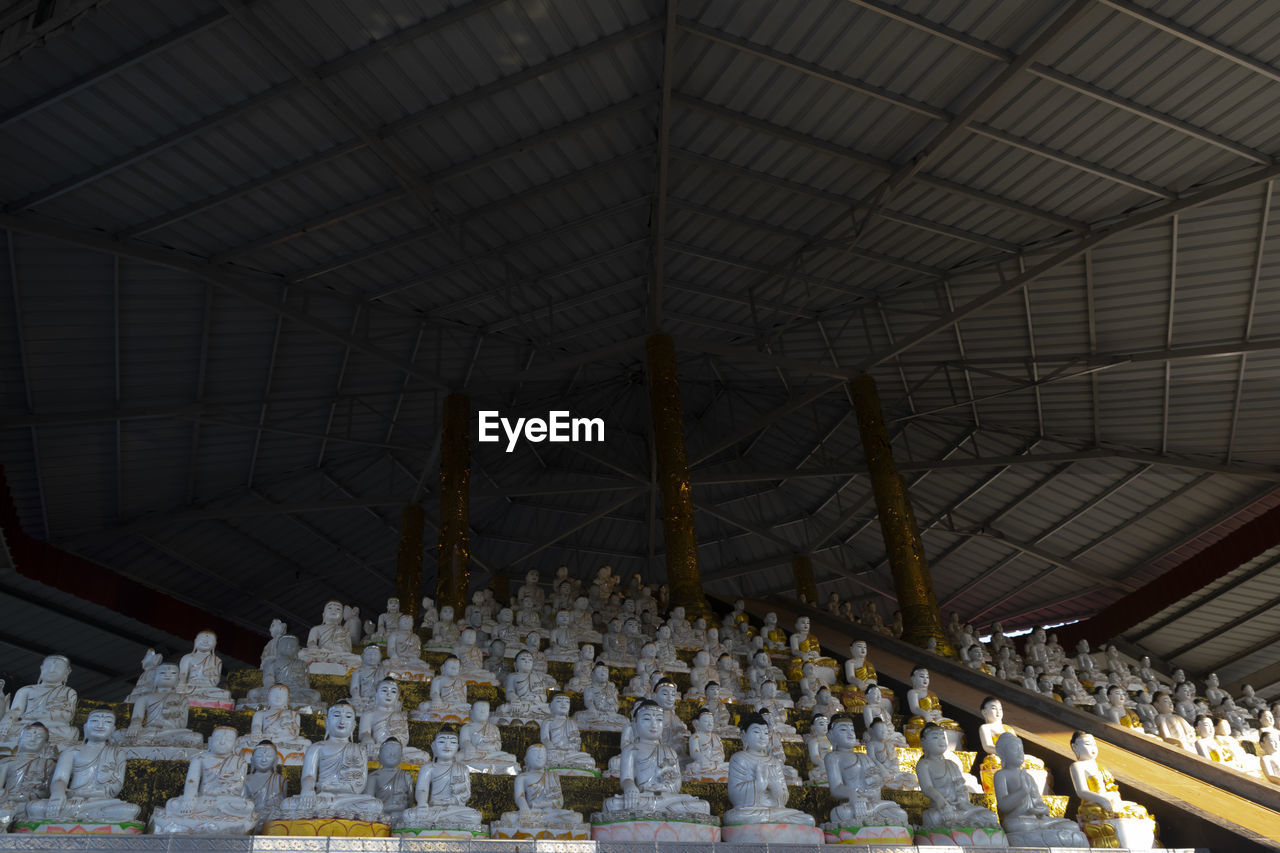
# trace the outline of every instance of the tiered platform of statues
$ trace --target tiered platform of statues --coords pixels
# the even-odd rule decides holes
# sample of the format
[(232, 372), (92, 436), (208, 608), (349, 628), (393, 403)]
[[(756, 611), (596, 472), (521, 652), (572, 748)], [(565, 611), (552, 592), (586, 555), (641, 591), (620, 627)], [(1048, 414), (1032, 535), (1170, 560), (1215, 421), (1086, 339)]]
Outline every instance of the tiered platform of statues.
[[(918, 666), (897, 693), (877, 681), (874, 644), (856, 640), (840, 659), (819, 645), (803, 615), (784, 628), (773, 613), (755, 626), (740, 603), (716, 625), (666, 605), (665, 590), (622, 580), (604, 566), (585, 587), (562, 568), (548, 590), (533, 571), (506, 606), (482, 589), (460, 613), (424, 598), (417, 625), (392, 598), (376, 622), (332, 601), (304, 635), (273, 622), (259, 669), (223, 674), (213, 633), (201, 631), (190, 654), (170, 663), (149, 652), (134, 691), (114, 702), (80, 700), (67, 683), (71, 663), (59, 655), (46, 658), (37, 683), (18, 689), (0, 722), (0, 816), (13, 832), (175, 833), (714, 842), (1151, 848), (1156, 826), (1144, 807), (1123, 799), (1090, 734), (1075, 733), (1068, 791), (1053, 792), (1045, 765), (1003, 721), (1002, 702), (990, 697), (968, 712), (983, 719), (972, 745), (931, 689), (928, 667)], [(1027, 637), (1022, 653), (998, 630), (986, 645), (955, 619), (949, 629), (964, 662), (991, 675), (1096, 711), (1100, 717), (1266, 779), (1280, 778), (1273, 712), (1249, 690), (1236, 701), (1211, 680), (1201, 696), (1177, 671), (1168, 679), (1110, 649), (1096, 658), (1084, 644), (1069, 656), (1040, 630)], [(892, 634), (871, 604), (857, 620), (876, 631)]]

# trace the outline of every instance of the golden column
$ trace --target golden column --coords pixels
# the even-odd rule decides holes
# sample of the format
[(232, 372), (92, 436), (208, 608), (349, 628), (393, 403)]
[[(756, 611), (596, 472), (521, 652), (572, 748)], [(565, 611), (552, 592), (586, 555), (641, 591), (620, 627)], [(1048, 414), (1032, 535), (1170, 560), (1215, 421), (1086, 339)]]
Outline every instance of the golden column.
[(437, 606), (454, 606), (456, 619), (461, 617), (469, 584), (469, 402), (465, 395), (451, 394), (445, 397), (441, 451), (439, 546), (437, 554)]
[(811, 557), (806, 554), (794, 556), (792, 563), (792, 568), (798, 597), (812, 606), (818, 606), (818, 596)]
[(710, 618), (712, 613), (703, 593), (699, 570), (690, 478), (684, 440), (682, 410), (679, 391), (674, 342), (669, 335), (658, 333), (650, 336), (646, 343), (648, 379), (658, 483), (663, 505), (663, 526), (668, 579), (672, 606), (683, 606), (691, 622), (700, 616)]
[(874, 378), (860, 375), (851, 381), (850, 386), (882, 532), (904, 625), (903, 639), (923, 648), (932, 637), (940, 654), (955, 656), (942, 627), (941, 616), (906, 485), (897, 472)]
[(421, 585), (425, 522), (425, 512), (421, 506), (410, 505), (405, 507), (402, 513), (402, 531), (397, 556), (396, 590), (401, 606), (401, 612), (416, 617), (418, 610)]

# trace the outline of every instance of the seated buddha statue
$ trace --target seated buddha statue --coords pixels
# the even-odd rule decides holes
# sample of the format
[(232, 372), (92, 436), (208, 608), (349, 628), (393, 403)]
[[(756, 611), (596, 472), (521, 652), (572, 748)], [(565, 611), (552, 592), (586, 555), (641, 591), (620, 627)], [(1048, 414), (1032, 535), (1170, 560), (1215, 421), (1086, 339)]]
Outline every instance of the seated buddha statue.
[(999, 741), (997, 746), (1001, 769), (995, 771), (993, 785), (999, 818), (1011, 846), (1060, 847), (1089, 847), (1088, 840), (1074, 821), (1051, 816), (1042, 796), (1042, 787), (1025, 768), (1025, 756), (1021, 740), (1016, 734), (1006, 733)]
[(431, 680), (429, 700), (419, 704), (414, 712), (410, 715), (410, 719), (420, 721), (455, 721), (460, 722), (466, 719), (470, 709), (467, 699), (467, 684), (460, 674), (460, 661), (450, 654), (441, 665), (440, 672)]
[(807, 661), (814, 663), (818, 674), (827, 684), (835, 683), (838, 664), (836, 660), (822, 655), (820, 643), (816, 638), (810, 635), (810, 619), (806, 616), (798, 616), (794, 624), (794, 631), (787, 641), (791, 652), (791, 663), (787, 673), (788, 681), (799, 681), (803, 663)]
[[(373, 704), (358, 719), (358, 740), (371, 760), (377, 757), (382, 743), (393, 737), (402, 744), (408, 744), (410, 736), (407, 714), (402, 707), (399, 682), (388, 677), (378, 684)], [(410, 746), (402, 746), (403, 759), (409, 764), (423, 764), (429, 757), (421, 750)]]
[(283, 819), (337, 818), (376, 821), (383, 817), (383, 803), (376, 797), (365, 793), (368, 770), (367, 756), (363, 748), (353, 740), (356, 733), (356, 713), (350, 704), (341, 701), (328, 707), (325, 722), (325, 739), (317, 742), (307, 749), (302, 766), (300, 794), (286, 798), (279, 807)]
[(522, 837), (540, 838), (551, 832), (554, 838), (556, 833), (567, 832), (583, 837), (589, 830), (584, 823), (580, 813), (566, 808), (559, 778), (549, 767), (547, 748), (538, 742), (527, 747), (525, 758), (525, 771), (517, 775), (513, 787), (513, 800), (518, 810), (504, 813), (492, 826), (496, 837), (516, 837), (518, 832)]
[(413, 616), (403, 613), (394, 624), (388, 623), (389, 629), (386, 635), (386, 659), (382, 664), (382, 678), (391, 678), (398, 681), (413, 681), (420, 682), (429, 681), (433, 675), (432, 667), (422, 659), (422, 643), (413, 626)]
[(384, 819), (393, 822), (399, 820), (405, 809), (410, 806), (413, 792), (413, 782), (408, 772), (400, 766), (403, 760), (403, 748), (397, 738), (391, 737), (381, 743), (378, 754), (378, 768), (369, 771), (364, 794), (375, 797), (382, 802)]
[(179, 692), (186, 694), (192, 705), (226, 708), (233, 708), (230, 692), (219, 686), (222, 674), (222, 662), (216, 652), (216, 633), (205, 629), (197, 634), (192, 651), (181, 658), (179, 664), (179, 679), (177, 687)]
[(16, 747), (13, 753), (0, 759), (0, 832), (5, 832), (13, 822), (27, 818), (27, 806), (31, 801), (48, 798), (50, 785), (57, 758), (56, 752), (49, 744), (48, 730), (40, 723), (36, 722), (26, 725), (19, 735)]
[(574, 714), (574, 720), (581, 729), (592, 730), (620, 731), (627, 726), (627, 719), (619, 711), (619, 699), (617, 687), (610, 681), (608, 667), (602, 663), (597, 663), (593, 668), (590, 682), (583, 691), (584, 709)]
[[(200, 748), (204, 741), (203, 736), (187, 728), (189, 707), (187, 695), (179, 691), (179, 665), (163, 663), (153, 669), (153, 683), (151, 691), (135, 702), (127, 729), (113, 733), (112, 740), (118, 745), (132, 747), (164, 747), (181, 749)], [(182, 758), (184, 754), (179, 753), (171, 757)]]
[(109, 742), (115, 730), (115, 716), (110, 710), (94, 710), (89, 713), (83, 728), (84, 742), (64, 749), (60, 754), (50, 782), (48, 798), (29, 802), (27, 808), (28, 818), (38, 821), (49, 821), (108, 824), (135, 821), (141, 806), (121, 801), (118, 796), (124, 784), (126, 760), (123, 752)]
[(864, 734), (865, 752), (868, 759), (874, 766), (885, 787), (897, 790), (918, 790), (918, 782), (913, 772), (903, 770), (899, 760), (895, 738), (900, 735), (894, 731), (891, 724), (877, 718), (872, 721)]
[[(1144, 806), (1121, 798), (1119, 789), (1112, 775), (1098, 763), (1098, 748), (1093, 735), (1080, 731), (1075, 731), (1069, 743), (1077, 760), (1070, 766), (1070, 774), (1076, 795), (1081, 799), (1077, 812), (1077, 820), (1090, 838), (1091, 846), (1109, 847), (1151, 848), (1156, 825)], [(1135, 827), (1143, 831), (1135, 833), (1136, 837), (1116, 837), (1130, 833)]]
[(0, 724), (0, 748), (13, 748), (23, 728), (31, 723), (40, 722), (49, 733), (49, 742), (56, 748), (63, 748), (79, 740), (79, 733), (70, 724), (77, 708), (78, 697), (76, 691), (66, 684), (71, 669), (68, 659), (61, 655), (52, 655), (44, 658), (41, 664), (38, 683), (20, 688), (16, 693), (8, 710)]
[[(844, 672), (845, 686), (839, 693), (845, 708), (856, 714), (861, 712), (865, 700), (864, 693), (869, 683), (878, 681), (878, 675), (875, 667), (868, 659), (868, 646), (865, 640), (854, 640), (850, 645), (850, 654), (843, 667)], [(881, 686), (882, 698), (891, 703), (894, 695), (892, 691)]]
[[(984, 721), (978, 731), (979, 738), (984, 754), (980, 769), (980, 774), (983, 790), (991, 794), (995, 774), (1002, 766), (998, 743), (1002, 737), (1016, 736), (1013, 729), (1003, 723), (1003, 705), (999, 699), (989, 696), (983, 699), (980, 706), (980, 712)], [(1048, 774), (1043, 760), (1033, 756), (1027, 756), (1024, 751), (1022, 767), (1027, 770), (1034, 781), (1040, 794), (1048, 793)]]
[(943, 716), (941, 704), (936, 695), (928, 690), (930, 679), (929, 670), (923, 666), (916, 666), (911, 673), (911, 688), (907, 691), (906, 700), (911, 717), (904, 726), (903, 732), (909, 746), (920, 747), (920, 734), (926, 724), (933, 723), (945, 731), (947, 740), (954, 749), (963, 747), (963, 733), (958, 723)]
[(152, 815), (153, 834), (197, 833), (201, 834), (244, 835), (252, 831), (255, 821), (254, 802), (245, 796), (245, 783), (248, 771), (248, 761), (236, 747), (236, 731), (229, 727), (216, 727), (209, 737), (208, 749), (197, 756), (190, 763), (182, 795), (168, 800), (165, 806), (155, 810)]
[(286, 765), (300, 765), (311, 742), (300, 735), (301, 721), (299, 712), (292, 708), (289, 686), (278, 683), (269, 688), (266, 707), (253, 713), (250, 733), (239, 739), (238, 746), (242, 753), (250, 754), (264, 741), (270, 741), (277, 751), (279, 762)]
[(918, 737), (923, 755), (916, 764), (916, 774), (921, 792), (930, 800), (930, 806), (923, 811), (922, 826), (926, 828), (977, 827), (998, 827), (998, 817), (985, 806), (972, 803), (960, 768), (944, 756), (948, 749), (947, 731), (935, 724), (928, 723)]
[[(274, 684), (281, 684), (289, 687), (289, 700), (295, 708), (302, 709), (319, 708), (322, 702), (320, 693), (310, 687), (310, 677), (306, 663), (299, 658), (300, 642), (296, 636), (286, 634), (278, 639), (276, 653), (262, 672), (262, 685), (251, 689), (240, 704), (240, 708), (253, 709), (265, 707), (268, 700), (268, 692)], [(373, 645), (374, 654), (380, 654), (380, 648)]]
[(764, 648), (771, 653), (781, 653), (789, 650), (788, 638), (786, 632), (778, 626), (778, 615), (773, 611), (766, 613), (764, 620), (764, 625), (761, 631), (761, 635), (764, 639)]
[(680, 759), (676, 750), (663, 741), (664, 711), (657, 703), (645, 698), (636, 702), (630, 727), (632, 739), (623, 745), (619, 766), (621, 794), (605, 798), (601, 814), (605, 820), (624, 819), (623, 815), (631, 813), (664, 814), (674, 816), (710, 816), (710, 803), (680, 791), (682, 782)]
[(466, 764), (459, 756), (459, 732), (451, 725), (445, 725), (435, 735), (431, 747), (433, 759), (419, 771), (415, 788), (416, 805), (404, 811), (397, 825), (406, 828), (481, 828), (482, 813), (467, 805), (471, 795), (470, 772)]
[(375, 644), (368, 644), (361, 653), (361, 665), (352, 671), (348, 685), (349, 701), (359, 714), (372, 705), (377, 686), (382, 679), (382, 646)]
[(769, 750), (770, 731), (768, 722), (757, 714), (746, 714), (740, 723), (744, 748), (730, 757), (728, 791), (731, 808), (722, 815), (725, 826), (752, 824), (793, 824), (813, 827), (816, 823), (814, 816), (805, 812), (787, 807), (789, 792), (783, 767)]
[[(840, 712), (832, 721), (828, 737), (832, 748), (824, 757), (824, 769), (832, 798), (842, 801), (832, 808), (830, 817), (832, 825), (850, 827), (872, 825), (907, 826), (906, 812), (898, 805), (881, 797), (883, 788), (888, 786), (879, 766), (866, 755), (855, 752), (853, 748), (857, 741), (852, 717)], [(915, 780), (911, 775), (912, 786)]]
[(515, 755), (502, 750), (501, 733), (499, 727), (490, 720), (490, 705), (488, 701), (479, 700), (471, 704), (468, 721), (459, 730), (459, 757), (471, 771), (487, 774), (511, 775), (519, 772), (519, 766)]
[(552, 714), (546, 699), (547, 684), (542, 675), (534, 671), (534, 657), (527, 649), (523, 649), (515, 656), (515, 670), (506, 677), (503, 684), (505, 701), (494, 713), (495, 720), (502, 724), (515, 724), (521, 722), (539, 722)]
[(548, 760), (552, 768), (561, 771), (585, 770), (595, 775), (595, 759), (581, 749), (581, 737), (577, 724), (569, 717), (570, 697), (566, 694), (560, 693), (552, 697), (549, 703), (550, 716), (540, 721), (539, 727), (541, 741), (548, 751)]
[(346, 675), (361, 664), (360, 658), (352, 653), (350, 633), (342, 621), (343, 605), (336, 601), (328, 601), (322, 611), (322, 623), (311, 628), (308, 634), (306, 647), (300, 651), (299, 658), (306, 662), (310, 672)]
[(704, 706), (696, 712), (693, 721), (693, 732), (690, 736), (687, 746), (690, 761), (684, 765), (683, 775), (686, 780), (727, 781), (728, 767), (723, 742), (716, 730), (716, 718), (712, 709)]

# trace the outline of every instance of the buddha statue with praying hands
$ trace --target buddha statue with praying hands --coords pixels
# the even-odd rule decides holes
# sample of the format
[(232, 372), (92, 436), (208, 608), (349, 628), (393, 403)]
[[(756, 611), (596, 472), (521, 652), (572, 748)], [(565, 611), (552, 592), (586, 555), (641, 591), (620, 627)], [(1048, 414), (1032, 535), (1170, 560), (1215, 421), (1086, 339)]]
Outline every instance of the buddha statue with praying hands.
[(383, 805), (379, 799), (365, 793), (368, 769), (366, 752), (353, 739), (357, 731), (355, 710), (348, 702), (340, 701), (328, 707), (325, 722), (325, 738), (308, 748), (302, 765), (300, 794), (286, 798), (280, 806), (280, 815), (286, 820), (321, 818), (337, 818), (376, 822), (383, 817)]
[[(740, 722), (744, 749), (732, 755), (729, 762), (728, 797), (732, 807), (723, 814), (724, 836), (726, 841), (736, 843), (756, 841), (799, 842), (806, 834), (811, 841), (822, 839), (814, 817), (802, 811), (787, 807), (789, 792), (782, 764), (770, 751), (770, 724), (758, 714), (746, 714)], [(798, 835), (784, 828), (789, 826), (809, 829)]]
[(46, 727), (51, 745), (60, 749), (76, 742), (80, 735), (70, 724), (75, 713), (78, 700), (77, 692), (66, 684), (71, 669), (68, 659), (61, 655), (50, 655), (42, 661), (38, 683), (20, 688), (15, 694), (9, 709), (0, 724), (0, 748), (13, 748), (23, 728), (37, 721)]
[(248, 761), (236, 748), (236, 731), (229, 727), (216, 727), (210, 735), (208, 749), (190, 761), (182, 796), (168, 800), (165, 806), (156, 810), (152, 816), (152, 831), (156, 834), (197, 834), (242, 835), (252, 832), (255, 822), (254, 802), (245, 796), (245, 782), (248, 771)]
[(94, 710), (89, 713), (83, 728), (84, 742), (64, 749), (59, 756), (50, 784), (48, 798), (29, 802), (27, 808), (28, 818), (40, 825), (26, 828), (36, 832), (47, 831), (48, 825), (73, 824), (88, 828), (92, 826), (123, 826), (125, 831), (141, 832), (141, 826), (131, 827), (141, 807), (118, 799), (125, 777), (125, 758), (122, 752), (109, 742), (115, 730), (115, 715), (109, 710)]
[(322, 614), (322, 623), (311, 628), (308, 634), (306, 647), (300, 651), (299, 658), (307, 663), (309, 672), (316, 674), (333, 674), (345, 676), (361, 664), (360, 657), (352, 653), (350, 633), (342, 622), (343, 605), (336, 601), (329, 601), (324, 607)]

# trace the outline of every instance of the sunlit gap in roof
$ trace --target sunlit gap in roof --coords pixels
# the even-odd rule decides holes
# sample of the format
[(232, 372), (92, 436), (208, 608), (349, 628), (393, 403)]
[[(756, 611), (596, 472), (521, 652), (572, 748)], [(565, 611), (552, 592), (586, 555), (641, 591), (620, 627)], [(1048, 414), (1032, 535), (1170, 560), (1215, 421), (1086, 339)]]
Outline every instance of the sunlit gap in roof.
[[(1004, 633), (1005, 638), (1011, 638), (1027, 634), (1033, 631), (1037, 627), (1042, 627), (1046, 630), (1049, 630), (1078, 622), (1078, 618), (1066, 621), (1042, 626), (1035, 626)], [(992, 635), (988, 634), (978, 638), (981, 642), (986, 643), (990, 642)]]

